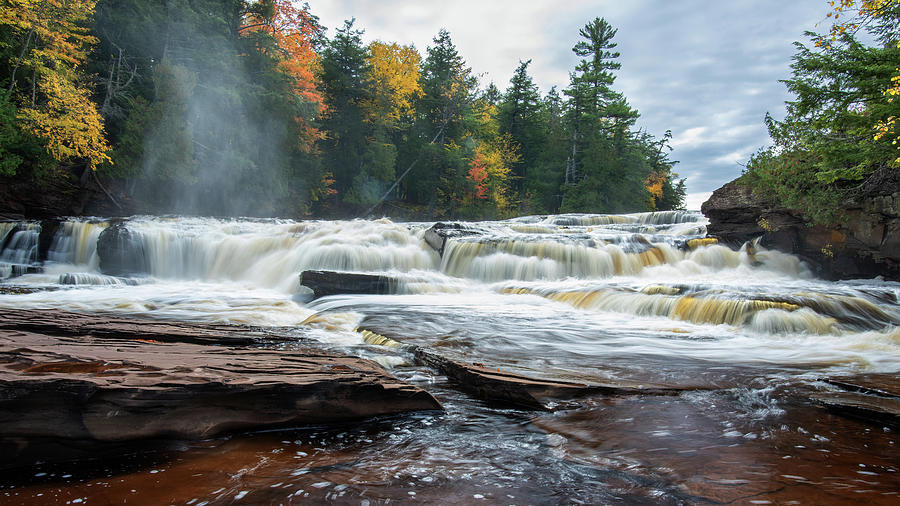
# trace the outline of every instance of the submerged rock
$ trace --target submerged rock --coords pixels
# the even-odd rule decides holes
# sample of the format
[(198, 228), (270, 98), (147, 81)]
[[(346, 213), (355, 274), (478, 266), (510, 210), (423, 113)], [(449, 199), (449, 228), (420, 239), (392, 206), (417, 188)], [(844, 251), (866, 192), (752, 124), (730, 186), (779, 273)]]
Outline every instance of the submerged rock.
[(239, 329), (79, 315), (55, 311), (12, 311), (0, 316), (0, 468), (30, 464), (32, 460), (74, 457), (65, 453), (76, 448), (89, 453), (112, 444), (155, 438), (188, 439), (206, 438), (222, 433), (341, 421), (413, 411), (442, 409), (439, 403), (427, 392), (389, 376), (380, 366), (368, 360), (331, 354), (306, 346), (278, 350), (256, 347), (234, 347), (235, 343), (257, 342), (257, 337)]
[(14, 278), (26, 275), (27, 274), (40, 274), (44, 272), (43, 266), (37, 265), (22, 265), (16, 264), (10, 266), (10, 273), (9, 278)]
[(139, 283), (133, 279), (87, 273), (64, 273), (59, 276), (58, 283), (61, 285), (120, 285), (135, 286)]
[(348, 272), (320, 271), (302, 271), (300, 285), (312, 290), (314, 299), (331, 295), (354, 294), (390, 294), (397, 293), (398, 281), (390, 277), (378, 275)]
[[(710, 221), (707, 229), (709, 236), (735, 247), (758, 238), (762, 246), (797, 255), (811, 266), (817, 275), (831, 279), (846, 279), (882, 276), (887, 279), (900, 280), (900, 192), (881, 195), (872, 195), (855, 200), (847, 200), (845, 211), (848, 218), (845, 224), (829, 227), (819, 225), (809, 226), (801, 214), (781, 206), (769, 197), (756, 193), (738, 179), (730, 182), (715, 191), (700, 208)], [(887, 184), (883, 190), (888, 192), (898, 184)]]

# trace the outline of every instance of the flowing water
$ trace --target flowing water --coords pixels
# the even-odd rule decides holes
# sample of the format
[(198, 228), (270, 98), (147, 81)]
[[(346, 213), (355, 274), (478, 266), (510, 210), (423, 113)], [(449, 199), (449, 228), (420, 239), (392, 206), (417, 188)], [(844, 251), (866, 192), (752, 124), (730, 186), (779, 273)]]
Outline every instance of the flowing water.
[[(126, 225), (140, 239), (149, 268), (147, 275), (128, 279), (101, 275), (95, 244), (108, 223), (98, 219), (72, 219), (60, 225), (41, 272), (9, 278), (4, 284), (25, 289), (0, 296), (0, 308), (53, 308), (288, 329), (330, 348), (376, 360), (397, 376), (428, 390), (445, 405), (445, 413), (423, 413), (335, 428), (311, 427), (222, 438), (125, 456), (121, 462), (46, 466), (25, 470), (0, 487), (0, 502), (140, 500), (192, 504), (241, 500), (256, 504), (319, 501), (358, 504), (397, 502), (480, 502), (501, 504), (743, 502), (812, 503), (865, 501), (896, 505), (900, 481), (895, 435), (890, 429), (838, 417), (812, 405), (808, 395), (828, 388), (819, 377), (900, 372), (900, 285), (873, 279), (834, 283), (816, 279), (797, 258), (749, 244), (736, 251), (706, 240), (704, 216), (689, 211), (622, 215), (559, 215), (467, 224), (437, 252), (424, 239), (430, 225), (372, 221), (311, 221), (133, 217)], [(626, 381), (688, 388), (678, 396), (594, 397), (580, 400), (576, 407), (543, 414), (488, 405), (458, 392), (438, 373), (417, 364), (404, 351), (366, 343), (362, 328), (457, 359), (535, 377), (591, 383)], [(310, 301), (298, 274), (309, 269), (377, 273), (398, 279), (397, 294), (332, 296)], [(0, 277), (18, 274), (35, 262), (39, 224), (1, 224)]]

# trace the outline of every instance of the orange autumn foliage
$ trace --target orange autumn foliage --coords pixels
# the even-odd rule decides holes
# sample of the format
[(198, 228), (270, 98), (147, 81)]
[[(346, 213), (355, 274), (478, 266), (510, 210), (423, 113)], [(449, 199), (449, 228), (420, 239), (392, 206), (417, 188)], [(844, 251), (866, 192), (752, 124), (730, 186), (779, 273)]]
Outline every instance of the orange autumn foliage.
[(324, 98), (316, 86), (315, 74), (319, 63), (317, 54), (314, 49), (314, 42), (321, 34), (323, 30), (316, 16), (312, 15), (307, 4), (298, 9), (290, 0), (274, 0), (270, 18), (264, 18), (258, 13), (251, 13), (247, 32), (262, 31), (272, 36), (281, 54), (278, 65), (288, 75), (293, 79), (295, 98), (302, 103), (312, 105), (308, 118), (300, 117), (295, 118), (302, 129), (301, 147), (308, 152), (314, 150), (316, 141), (321, 138), (321, 133), (309, 121), (324, 110)]
[(482, 200), (488, 197), (487, 193), (488, 189), (485, 181), (488, 176), (487, 168), (479, 156), (476, 156), (470, 164), (470, 169), (468, 172), (468, 179), (474, 182), (476, 191), (475, 198)]

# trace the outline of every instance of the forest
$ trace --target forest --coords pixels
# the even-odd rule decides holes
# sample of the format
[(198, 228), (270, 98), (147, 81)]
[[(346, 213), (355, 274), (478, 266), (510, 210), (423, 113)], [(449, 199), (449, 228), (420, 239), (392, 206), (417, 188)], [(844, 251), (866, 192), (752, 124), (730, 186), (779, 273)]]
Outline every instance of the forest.
[(40, 189), (60, 179), (99, 186), (121, 208), (143, 213), (307, 217), (353, 217), (385, 215), (417, 219), (488, 219), (556, 212), (632, 212), (683, 208), (685, 181), (674, 172), (669, 131), (659, 137), (635, 126), (639, 114), (613, 86), (619, 66), (615, 28), (598, 16), (571, 37), (578, 61), (568, 82), (543, 94), (529, 74), (530, 60), (509, 63), (516, 71), (505, 89), (480, 81), (446, 31), (440, 28), (424, 52), (401, 41), (364, 41), (364, 28), (352, 19), (330, 34), (314, 14), (314, 6), (283, 0), (164, 0), (1, 0), (0, 31), (0, 180), (28, 180)]

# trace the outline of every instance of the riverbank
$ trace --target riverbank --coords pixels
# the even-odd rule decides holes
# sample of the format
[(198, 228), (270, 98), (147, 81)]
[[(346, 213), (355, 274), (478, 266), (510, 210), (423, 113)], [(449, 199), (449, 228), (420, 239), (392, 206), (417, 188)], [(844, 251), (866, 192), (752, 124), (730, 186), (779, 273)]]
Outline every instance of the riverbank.
[(734, 247), (740, 247), (743, 243), (758, 239), (760, 245), (797, 256), (807, 263), (818, 276), (828, 279), (855, 279), (881, 277), (888, 280), (900, 281), (900, 176), (891, 172), (889, 177), (878, 186), (846, 200), (842, 210), (843, 222), (831, 226), (813, 225), (798, 211), (786, 208), (773, 199), (754, 190), (740, 177), (715, 191), (702, 206), (702, 212), (710, 221), (707, 229), (708, 235)]

